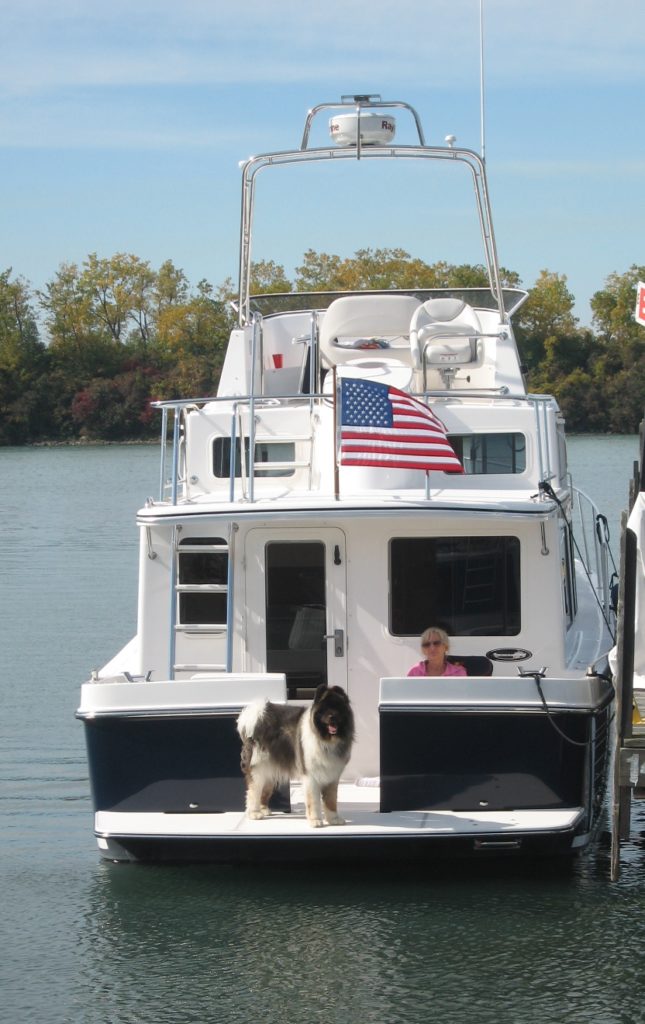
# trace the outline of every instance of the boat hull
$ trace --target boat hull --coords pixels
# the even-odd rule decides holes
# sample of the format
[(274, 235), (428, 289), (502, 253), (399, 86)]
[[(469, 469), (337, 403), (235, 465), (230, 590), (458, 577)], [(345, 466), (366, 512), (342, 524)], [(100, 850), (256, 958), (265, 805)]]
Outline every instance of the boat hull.
[(115, 860), (243, 862), (279, 863), (327, 860), (360, 861), (398, 860), (415, 861), (448, 856), (573, 855), (591, 841), (602, 811), (609, 757), (609, 724), (613, 689), (606, 679), (559, 681), (568, 702), (547, 714), (521, 680), (512, 680), (515, 699), (499, 703), (504, 681), (469, 680), (449, 691), (442, 682), (429, 680), (416, 685), (414, 704), (403, 680), (382, 680), (380, 708), (380, 776), (341, 783), (338, 807), (347, 824), (314, 829), (307, 824), (302, 786), (296, 782), (275, 795), (269, 818), (253, 822), (246, 817), (236, 721), (239, 707), (123, 707), (84, 716), (97, 842), (103, 856)]
[(474, 858), (478, 860), (505, 857), (572, 857), (589, 844), (588, 837), (579, 832), (576, 826), (555, 830), (517, 832), (511, 839), (495, 831), (483, 832), (475, 837), (465, 834), (452, 835), (430, 834), (421, 836), (405, 834), (375, 836), (363, 835), (268, 838), (259, 838), (251, 841), (243, 837), (182, 835), (159, 835), (151, 836), (120, 834), (98, 835), (99, 848), (103, 857), (112, 861), (283, 865), (314, 864), (323, 862), (373, 864), (396, 861), (418, 864), (434, 860)]

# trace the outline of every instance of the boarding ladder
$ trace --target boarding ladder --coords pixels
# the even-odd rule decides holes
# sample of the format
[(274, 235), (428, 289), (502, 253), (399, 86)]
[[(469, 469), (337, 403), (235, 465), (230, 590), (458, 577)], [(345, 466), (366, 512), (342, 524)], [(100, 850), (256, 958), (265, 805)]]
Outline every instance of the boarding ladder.
[[(175, 526), (173, 538), (174, 621), (171, 626), (174, 639), (180, 634), (184, 636), (201, 635), (221, 636), (227, 634), (227, 621), (199, 623), (185, 620), (191, 616), (183, 615), (184, 597), (191, 595), (223, 595), (228, 607), (228, 576), (229, 544), (225, 538), (213, 538), (213, 543), (194, 543), (181, 539), (181, 526)], [(184, 556), (192, 556), (203, 557), (202, 565), (209, 565), (208, 559), (216, 565), (218, 559), (226, 566), (226, 573), (211, 572), (219, 581), (186, 582), (187, 577), (197, 575), (184, 570)], [(221, 672), (226, 671), (226, 662), (214, 663), (181, 663), (174, 660), (175, 643), (173, 645), (172, 678), (176, 673)], [(227, 582), (220, 582), (225, 574)]]

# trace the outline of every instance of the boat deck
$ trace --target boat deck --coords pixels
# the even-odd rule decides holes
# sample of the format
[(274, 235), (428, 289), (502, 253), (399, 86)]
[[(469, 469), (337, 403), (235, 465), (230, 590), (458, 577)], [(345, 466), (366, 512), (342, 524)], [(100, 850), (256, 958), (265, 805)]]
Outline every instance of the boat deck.
[(291, 812), (277, 812), (262, 820), (250, 820), (244, 812), (202, 813), (159, 813), (97, 812), (95, 823), (95, 831), (100, 849), (108, 855), (112, 841), (139, 851), (146, 843), (165, 842), (171, 849), (175, 841), (215, 842), (222, 845), (243, 843), (250, 847), (260, 843), (265, 852), (271, 845), (285, 848), (291, 844), (317, 846), (322, 857), (331, 851), (330, 846), (355, 846), (365, 839), (394, 843), (407, 840), (453, 840), (491, 850), (518, 849), (524, 840), (537, 839), (546, 834), (572, 837), (583, 815), (582, 807), (538, 810), (482, 811), (412, 810), (383, 813), (379, 811), (379, 787), (343, 784), (339, 788), (339, 811), (345, 818), (345, 825), (312, 828), (306, 820), (302, 785), (293, 783), (291, 790)]

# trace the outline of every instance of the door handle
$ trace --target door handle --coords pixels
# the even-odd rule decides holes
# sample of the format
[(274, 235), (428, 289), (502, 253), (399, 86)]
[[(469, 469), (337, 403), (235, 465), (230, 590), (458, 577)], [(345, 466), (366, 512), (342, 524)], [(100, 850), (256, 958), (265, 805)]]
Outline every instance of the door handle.
[(335, 629), (333, 633), (331, 634), (324, 635), (324, 639), (327, 640), (331, 639), (334, 640), (334, 657), (344, 657), (344, 633), (343, 629)]

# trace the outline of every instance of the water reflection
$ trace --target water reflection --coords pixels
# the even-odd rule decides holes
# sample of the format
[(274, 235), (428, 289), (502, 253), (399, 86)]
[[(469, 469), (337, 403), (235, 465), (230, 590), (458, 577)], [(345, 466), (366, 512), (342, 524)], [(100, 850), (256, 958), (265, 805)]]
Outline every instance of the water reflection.
[[(157, 453), (150, 449), (2, 451), (2, 504), (8, 531), (0, 592), (0, 611), (5, 628), (0, 737), (3, 955), (0, 959), (0, 981), (5, 1019), (50, 1024), (228, 1024), (264, 1022), (365, 1024), (462, 1024), (616, 1024), (644, 1019), (637, 972), (645, 945), (645, 806), (634, 807), (632, 842), (625, 847), (620, 882), (610, 884), (607, 842), (564, 870), (558, 864), (429, 865), (423, 870), (273, 869), (112, 865), (99, 860), (92, 834), (82, 730), (74, 718), (80, 680), (131, 635), (136, 611), (136, 540), (132, 512), (157, 483)], [(585, 439), (590, 480), (577, 479), (604, 508), (601, 483), (621, 509), (637, 439)], [(37, 481), (25, 501), (25, 481)]]
[[(612, 888), (604, 865), (595, 856), (558, 870), (552, 863), (482, 865), (475, 873), (463, 866), (431, 866), (413, 875), (402, 865), (398, 873), (335, 869), (292, 870), (221, 867), (160, 867), (99, 864), (86, 900), (80, 937), (85, 954), (78, 997), (95, 990), (106, 1015), (96, 1020), (151, 1022), (200, 1021), (248, 1022), (261, 1014), (263, 1020), (369, 1022), (448, 1020), (452, 1022), (618, 1021), (638, 1019), (637, 957), (612, 962), (607, 951), (624, 948), (625, 907), (631, 883)], [(639, 950), (644, 926), (635, 922)], [(594, 875), (602, 869), (604, 885)], [(642, 900), (641, 877), (636, 886)]]

